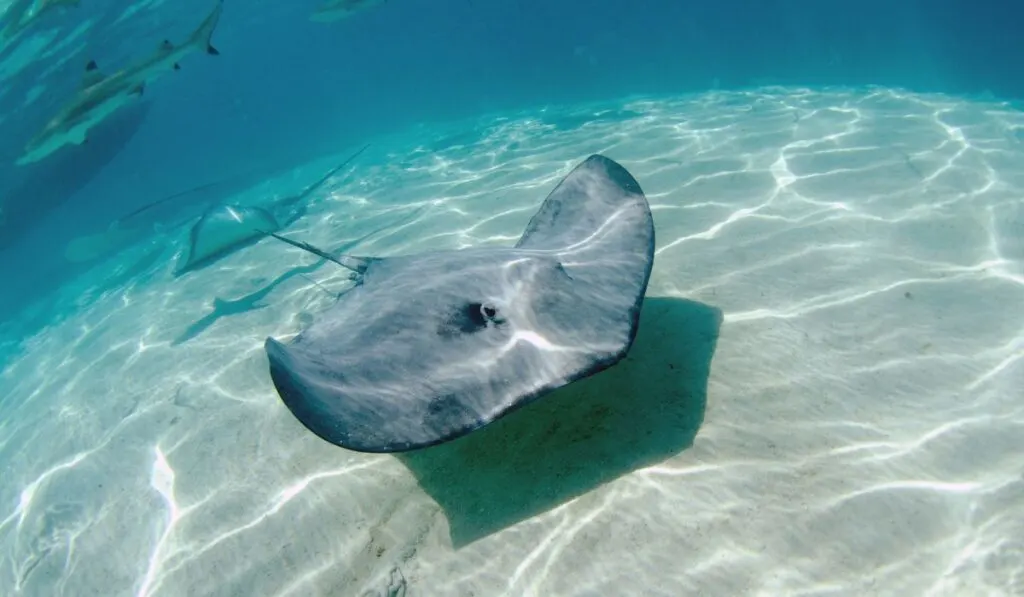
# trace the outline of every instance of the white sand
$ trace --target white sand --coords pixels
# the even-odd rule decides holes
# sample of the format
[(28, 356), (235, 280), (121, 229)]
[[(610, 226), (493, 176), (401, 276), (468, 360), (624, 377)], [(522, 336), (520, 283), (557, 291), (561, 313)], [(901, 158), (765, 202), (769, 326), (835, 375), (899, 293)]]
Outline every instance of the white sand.
[[(658, 254), (637, 342), (627, 361), (595, 378), (580, 382), (457, 442), (405, 456), (355, 454), (326, 444), (299, 425), (279, 401), (268, 377), (262, 340), (294, 333), (331, 299), (291, 268), (340, 290), (341, 273), (296, 250), (265, 241), (185, 278), (171, 279), (187, 230), (127, 250), (62, 290), (67, 314), (5, 359), (0, 407), (0, 595), (351, 595), (384, 590), (392, 567), (401, 568), (411, 596), (806, 595), (1024, 595), (1024, 113), (1000, 104), (882, 90), (768, 90), (630, 102), (622, 113), (612, 104), (516, 115), (390, 141), (391, 163), (380, 167), (361, 162), (288, 233), (330, 248), (365, 236), (352, 252), (377, 255), (514, 242), (543, 197), (574, 164), (597, 150), (621, 162), (640, 180), (655, 210)], [(239, 299), (276, 281), (255, 309), (206, 321), (214, 298)], [(475, 125), (488, 126), (480, 136), (459, 134)]]

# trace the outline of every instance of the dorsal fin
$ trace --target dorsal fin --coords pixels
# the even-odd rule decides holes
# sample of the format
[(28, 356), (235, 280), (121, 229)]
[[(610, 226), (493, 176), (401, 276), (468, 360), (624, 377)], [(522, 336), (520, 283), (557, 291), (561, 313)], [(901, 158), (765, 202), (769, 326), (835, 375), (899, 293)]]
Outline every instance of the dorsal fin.
[(82, 78), (81, 85), (82, 89), (90, 87), (98, 83), (104, 79), (104, 76), (98, 68), (98, 66), (95, 60), (90, 60), (87, 64)]
[(166, 39), (161, 42), (161, 43), (158, 49), (160, 53), (168, 53), (174, 50), (175, 46), (170, 40)]

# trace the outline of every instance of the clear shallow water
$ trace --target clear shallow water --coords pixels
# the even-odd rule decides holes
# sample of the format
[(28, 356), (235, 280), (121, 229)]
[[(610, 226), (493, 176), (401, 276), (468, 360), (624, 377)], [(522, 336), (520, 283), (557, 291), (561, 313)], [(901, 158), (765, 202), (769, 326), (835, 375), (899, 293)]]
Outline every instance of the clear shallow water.
[[(0, 407), (0, 460), (6, 464), (0, 491), (0, 594), (265, 595), (354, 594), (383, 588), (396, 565), (415, 595), (761, 594), (1002, 595), (1024, 593), (1024, 411), (1018, 390), (1024, 377), (1024, 170), (1023, 113), (1006, 104), (882, 89), (767, 88), (589, 104), (505, 114), (373, 140), (375, 150), (328, 185), (288, 233), (328, 248), (352, 242), (354, 253), (381, 255), (514, 242), (545, 195), (573, 164), (599, 151), (626, 165), (645, 189), (656, 217), (657, 255), (636, 345), (622, 365), (550, 396), (460, 441), (401, 457), (365, 455), (332, 448), (302, 428), (280, 404), (267, 375), (262, 339), (293, 334), (332, 299), (312, 283), (343, 289), (342, 274), (300, 252), (265, 241), (184, 279), (171, 276), (187, 237), (187, 222), (144, 236), (61, 289), (54, 308), (62, 317), (25, 340), (6, 344)], [(239, 198), (254, 203), (295, 191), (294, 176), (285, 176)], [(214, 318), (214, 296), (237, 306)]]

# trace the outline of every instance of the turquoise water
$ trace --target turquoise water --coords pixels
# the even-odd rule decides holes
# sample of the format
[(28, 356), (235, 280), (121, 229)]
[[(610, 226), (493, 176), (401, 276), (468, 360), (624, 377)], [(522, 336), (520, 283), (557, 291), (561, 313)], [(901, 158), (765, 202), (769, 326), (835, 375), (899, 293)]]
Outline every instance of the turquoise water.
[[(984, 11), (951, 3), (909, 3), (877, 20), (878, 9), (798, 2), (687, 9), (659, 2), (640, 12), (610, 4), (432, 3), (393, 0), (332, 23), (309, 22), (314, 5), (228, 3), (212, 40), (221, 55), (192, 54), (100, 124), (88, 141), (24, 167), (13, 164), (27, 141), (75, 91), (88, 53), (108, 72), (151, 55), (164, 37), (178, 44), (210, 12), (211, 4), (90, 4), (54, 11), (0, 49), (5, 208), (4, 278), (0, 387), (0, 595), (1024, 595), (1024, 409), (1024, 114), (1017, 100), (1024, 92), (999, 53), (1020, 48)], [(512, 246), (557, 181), (593, 152), (613, 157), (635, 176), (651, 204), (656, 230), (654, 262), (636, 340), (625, 360), (455, 441), (398, 455), (356, 453), (321, 441), (285, 409), (268, 375), (264, 339), (288, 339), (324, 314), (350, 284), (343, 269), (265, 237), (184, 276), (174, 274), (189, 255), (191, 229), (207, 209), (225, 203), (289, 214), (283, 234), (332, 250), (384, 257), (436, 250)], [(368, 143), (369, 147), (297, 203), (295, 195)]]

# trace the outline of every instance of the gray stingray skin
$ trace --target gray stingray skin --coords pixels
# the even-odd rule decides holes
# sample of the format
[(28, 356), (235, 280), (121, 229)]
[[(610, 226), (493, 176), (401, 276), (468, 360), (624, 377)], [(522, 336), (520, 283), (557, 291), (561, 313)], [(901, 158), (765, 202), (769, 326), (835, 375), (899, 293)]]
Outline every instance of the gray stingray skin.
[(280, 227), (273, 214), (261, 207), (231, 205), (216, 206), (206, 211), (193, 226), (190, 232), (189, 250), (187, 260), (173, 273), (176, 277), (207, 266), (223, 257), (259, 240), (266, 234), (263, 230), (277, 231)]
[(265, 342), (271, 376), (281, 398), (297, 419), (323, 440), (359, 452), (397, 452), (425, 447), (458, 438), (557, 388), (610, 367), (626, 355), (636, 335), (640, 311), (653, 264), (654, 228), (649, 205), (638, 183), (621, 165), (601, 155), (593, 155), (576, 167), (552, 190), (514, 248), (479, 248), (368, 260), (368, 266), (355, 286), (288, 345), (269, 338)]

